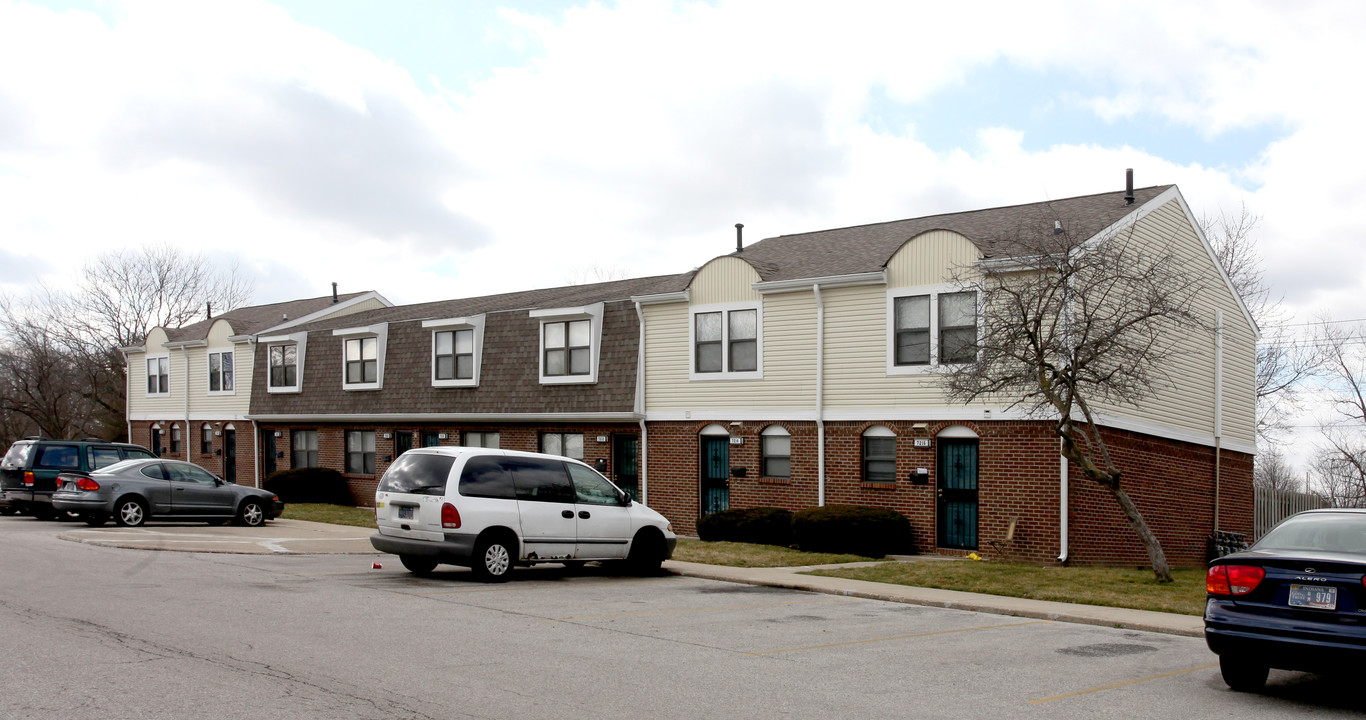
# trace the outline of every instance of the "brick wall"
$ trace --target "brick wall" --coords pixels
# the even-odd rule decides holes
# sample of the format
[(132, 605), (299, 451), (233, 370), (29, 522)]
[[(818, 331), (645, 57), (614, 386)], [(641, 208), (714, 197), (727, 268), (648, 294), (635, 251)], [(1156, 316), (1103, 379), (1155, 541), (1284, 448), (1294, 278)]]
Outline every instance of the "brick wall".
[[(235, 430), (236, 462), (235, 481), (239, 484), (249, 486), (256, 484), (256, 439), (251, 422), (242, 420), (194, 420), (187, 429), (184, 420), (169, 419), (158, 421), (132, 421), (130, 442), (152, 449), (151, 426), (159, 424), (161, 428), (161, 441), (162, 457), (169, 459), (187, 460), (186, 447), (189, 449), (188, 460), (218, 475), (224, 475), (223, 439), (222, 430), (231, 423)], [(215, 434), (208, 454), (202, 452), (202, 428), (205, 423), (209, 424)], [(170, 429), (173, 424), (181, 427), (181, 445), (178, 452), (171, 452)]]
[[(261, 432), (281, 432), (275, 440), (276, 451), (284, 455), (276, 460), (277, 471), (292, 467), (292, 430), (313, 430), (318, 432), (318, 466), (346, 471), (346, 432), (354, 430), (375, 432), (375, 471), (374, 475), (344, 473), (355, 505), (371, 508), (380, 477), (392, 462), (399, 433), (417, 433), (415, 447), (421, 447), (423, 433), (445, 433), (447, 437), (438, 441), (441, 446), (456, 446), (460, 444), (463, 432), (498, 432), (500, 449), (538, 452), (541, 432), (580, 433), (584, 436), (583, 461), (591, 465), (600, 459), (606, 463), (606, 476), (614, 478), (611, 437), (615, 434), (638, 435), (638, 426), (631, 424), (556, 424), (546, 423), (437, 424), (403, 423), (393, 424), (341, 423), (326, 424), (308, 423), (262, 423)], [(606, 441), (598, 442), (597, 437), (605, 437)]]
[[(979, 435), (979, 550), (991, 556), (1024, 562), (1055, 563), (1060, 549), (1060, 445), (1047, 422), (988, 421), (963, 424)], [(917, 549), (936, 551), (936, 443), (917, 449), (914, 438), (931, 439), (955, 422), (827, 422), (825, 503), (894, 508), (911, 519)], [(1160, 539), (1173, 566), (1202, 566), (1206, 539), (1213, 528), (1214, 492), (1214, 448), (1119, 431), (1106, 431), (1106, 439), (1124, 474), (1122, 483)], [(744, 443), (730, 446), (730, 467), (746, 467), (746, 476), (729, 480), (731, 508), (775, 506), (795, 511), (818, 504), (816, 423), (747, 422), (726, 427)], [(648, 504), (671, 519), (677, 531), (692, 535), (700, 509), (700, 432), (708, 422), (650, 423), (648, 439)], [(1069, 474), (1069, 563), (1147, 566), (1147, 556), (1111, 494), (1072, 468)], [(1221, 529), (1250, 533), (1252, 520), (1251, 455), (1223, 451), (1220, 490)], [(861, 434), (876, 423), (890, 428), (898, 436), (896, 483), (864, 483), (861, 478)], [(760, 432), (770, 424), (779, 424), (792, 435), (792, 471), (789, 479), (767, 479), (760, 476)], [(912, 482), (909, 476), (923, 467), (930, 478), (924, 485)], [(967, 551), (941, 550), (952, 555)]]

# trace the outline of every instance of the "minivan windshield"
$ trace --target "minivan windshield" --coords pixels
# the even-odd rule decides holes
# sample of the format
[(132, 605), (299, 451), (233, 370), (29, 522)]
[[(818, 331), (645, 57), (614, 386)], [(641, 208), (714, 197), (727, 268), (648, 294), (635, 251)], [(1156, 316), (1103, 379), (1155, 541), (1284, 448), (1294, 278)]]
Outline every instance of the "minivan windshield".
[(445, 494), (446, 482), (455, 459), (448, 456), (407, 452), (400, 456), (386, 471), (377, 489), (382, 492), (414, 494), (441, 495)]

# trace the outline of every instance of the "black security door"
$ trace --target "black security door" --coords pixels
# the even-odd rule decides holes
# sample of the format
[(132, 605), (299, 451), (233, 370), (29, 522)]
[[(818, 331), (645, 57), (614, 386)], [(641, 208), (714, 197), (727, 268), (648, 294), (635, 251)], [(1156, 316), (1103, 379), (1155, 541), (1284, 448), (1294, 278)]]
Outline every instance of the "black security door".
[(729, 436), (701, 436), (701, 512), (702, 516), (729, 509), (729, 489), (728, 485), (729, 469)]
[(263, 474), (267, 476), (275, 472), (277, 468), (276, 461), (276, 447), (274, 431), (265, 431), (261, 433), (262, 461)]
[(956, 439), (942, 438), (938, 440), (937, 535), (938, 547), (975, 550), (978, 546), (978, 441), (974, 439)]
[(413, 445), (413, 433), (409, 432), (399, 432), (395, 434), (395, 444), (394, 453), (395, 457), (399, 456), (407, 451), (412, 449)]
[(615, 484), (630, 495), (633, 500), (640, 501), (639, 482), (639, 438), (635, 435), (613, 435), (613, 460), (612, 465)]
[(236, 483), (236, 452), (235, 429), (225, 429), (223, 432), (224, 445), (223, 452), (223, 477), (228, 483)]

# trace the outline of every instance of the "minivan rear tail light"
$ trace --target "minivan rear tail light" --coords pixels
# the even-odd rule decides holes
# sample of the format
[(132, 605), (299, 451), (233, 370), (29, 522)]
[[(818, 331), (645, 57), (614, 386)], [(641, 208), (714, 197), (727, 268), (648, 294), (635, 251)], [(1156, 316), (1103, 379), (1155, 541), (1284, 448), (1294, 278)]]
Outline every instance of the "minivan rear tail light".
[(461, 520), (458, 512), (453, 504), (447, 502), (442, 505), (441, 512), (441, 522), (443, 528), (457, 529), (461, 527)]
[(34, 472), (28, 471), (24, 473), (22, 481), (25, 486), (33, 486), (35, 483), (35, 477)]
[(1207, 573), (1207, 593), (1217, 595), (1244, 595), (1253, 591), (1265, 576), (1265, 572), (1261, 567), (1244, 565), (1217, 565), (1210, 568)]
[(77, 480), (76, 484), (76, 488), (83, 491), (96, 491), (100, 489), (100, 485), (92, 479), (83, 477)]

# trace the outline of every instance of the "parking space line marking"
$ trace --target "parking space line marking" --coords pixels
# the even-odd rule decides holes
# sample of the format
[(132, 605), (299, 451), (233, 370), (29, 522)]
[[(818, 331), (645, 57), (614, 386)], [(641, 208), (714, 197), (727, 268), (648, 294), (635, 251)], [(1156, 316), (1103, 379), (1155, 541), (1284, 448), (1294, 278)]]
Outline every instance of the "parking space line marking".
[(756, 604), (722, 606), (703, 608), (693, 608), (638, 612), (610, 615), (563, 618), (549, 618), (542, 622), (569, 622), (657, 615), (704, 612), (743, 609), (773, 607), (834, 602), (846, 602), (841, 598)]
[(915, 638), (982, 630), (1018, 627), (1036, 624), (1052, 623), (1052, 620), (1038, 620), (1025, 622), (963, 628), (867, 639), (781, 649), (744, 653), (747, 656), (759, 656), (806, 650), (828, 648), (894, 640)]
[(1141, 678), (1106, 685), (1035, 700), (1028, 701), (1028, 704), (1040, 704), (1123, 687), (1136, 684), (1172, 677), (1201, 670), (1217, 667), (1218, 662)]

